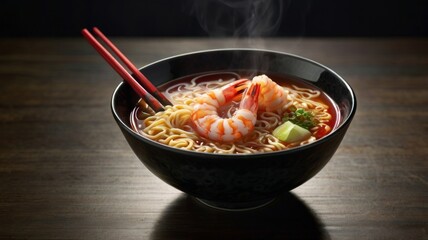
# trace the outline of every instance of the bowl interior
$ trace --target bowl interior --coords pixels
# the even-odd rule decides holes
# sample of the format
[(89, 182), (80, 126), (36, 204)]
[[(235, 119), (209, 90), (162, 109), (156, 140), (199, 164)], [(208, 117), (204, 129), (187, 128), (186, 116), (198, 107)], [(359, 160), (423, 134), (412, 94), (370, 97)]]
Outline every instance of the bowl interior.
[[(351, 87), (340, 76), (330, 69), (316, 62), (299, 56), (278, 52), (253, 49), (219, 49), (185, 54), (163, 59), (148, 65), (139, 70), (157, 86), (178, 78), (199, 73), (222, 71), (252, 71), (260, 73), (291, 77), (315, 85), (326, 93), (338, 106), (340, 113), (340, 120), (337, 128), (332, 131), (333, 132), (342, 126), (352, 118), (356, 108), (356, 101), (354, 93)], [(123, 125), (131, 131), (129, 120), (129, 115), (138, 100), (138, 96), (133, 92), (127, 84), (120, 84), (113, 95), (112, 104), (112, 108), (113, 112)]]

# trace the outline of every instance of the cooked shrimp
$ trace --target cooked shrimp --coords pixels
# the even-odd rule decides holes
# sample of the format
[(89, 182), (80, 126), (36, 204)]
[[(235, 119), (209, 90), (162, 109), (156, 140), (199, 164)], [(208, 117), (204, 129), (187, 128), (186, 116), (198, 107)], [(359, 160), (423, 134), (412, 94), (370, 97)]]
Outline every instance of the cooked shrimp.
[[(213, 90), (197, 99), (191, 118), (195, 131), (204, 137), (214, 141), (227, 142), (232, 142), (240, 139), (252, 131), (257, 120), (258, 100), (260, 89), (260, 84), (252, 84), (247, 88), (249, 80), (243, 79), (231, 83), (219, 89)], [(229, 102), (238, 97), (245, 88), (239, 107), (230, 118), (222, 118), (219, 114), (219, 108)]]
[(285, 89), (273, 81), (265, 75), (260, 75), (252, 78), (252, 83), (256, 83), (260, 84), (260, 95), (258, 101), (259, 106), (259, 110), (265, 112), (271, 112), (280, 111), (285, 104), (287, 104), (287, 96), (284, 90)]

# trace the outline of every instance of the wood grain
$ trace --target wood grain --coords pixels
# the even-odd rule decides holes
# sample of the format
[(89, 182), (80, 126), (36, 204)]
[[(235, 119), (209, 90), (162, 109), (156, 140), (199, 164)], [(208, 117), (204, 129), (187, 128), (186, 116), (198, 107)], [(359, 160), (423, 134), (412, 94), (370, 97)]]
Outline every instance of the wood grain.
[(345, 78), (355, 90), (358, 100), (358, 110), (353, 122), (338, 151), (324, 169), (312, 179), (291, 192), (282, 196), (268, 207), (254, 211), (241, 213), (219, 211), (205, 207), (192, 198), (167, 185), (150, 173), (133, 154), (113, 120), (109, 106), (110, 97), (120, 78), (83, 39), (0, 39), (0, 239), (428, 239), (428, 233), (428, 120), (428, 39), (196, 39), (186, 38), (134, 39), (118, 38), (113, 41), (139, 66), (173, 55), (192, 51), (226, 47), (256, 47), (293, 53), (315, 60), (333, 69)]

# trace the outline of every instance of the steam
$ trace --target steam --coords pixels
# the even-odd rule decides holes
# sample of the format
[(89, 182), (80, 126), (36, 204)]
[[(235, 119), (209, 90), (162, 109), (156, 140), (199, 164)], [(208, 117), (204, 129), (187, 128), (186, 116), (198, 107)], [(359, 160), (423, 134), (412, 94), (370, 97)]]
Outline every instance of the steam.
[(197, 18), (202, 28), (211, 36), (255, 37), (273, 36), (278, 30), (281, 23), (283, 7), (283, 0), (193, 0), (193, 13)]

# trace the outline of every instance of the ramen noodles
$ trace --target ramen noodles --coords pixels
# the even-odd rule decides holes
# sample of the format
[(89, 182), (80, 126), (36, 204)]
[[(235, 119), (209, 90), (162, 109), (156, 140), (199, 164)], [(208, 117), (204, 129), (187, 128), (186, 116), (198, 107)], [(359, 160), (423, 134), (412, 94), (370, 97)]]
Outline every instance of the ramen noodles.
[[(244, 73), (228, 72), (223, 72), (190, 76), (175, 80), (159, 87), (174, 105), (165, 107), (165, 111), (149, 114), (146, 105), (140, 102), (130, 115), (132, 128), (137, 132), (147, 138), (172, 147), (207, 153), (237, 154), (268, 152), (284, 150), (311, 143), (329, 134), (337, 125), (340, 116), (335, 103), (324, 93), (316, 87), (305, 82), (289, 78), (261, 75), (251, 78)], [(284, 125), (292, 125), (308, 134), (298, 141), (285, 141), (273, 133)]]

